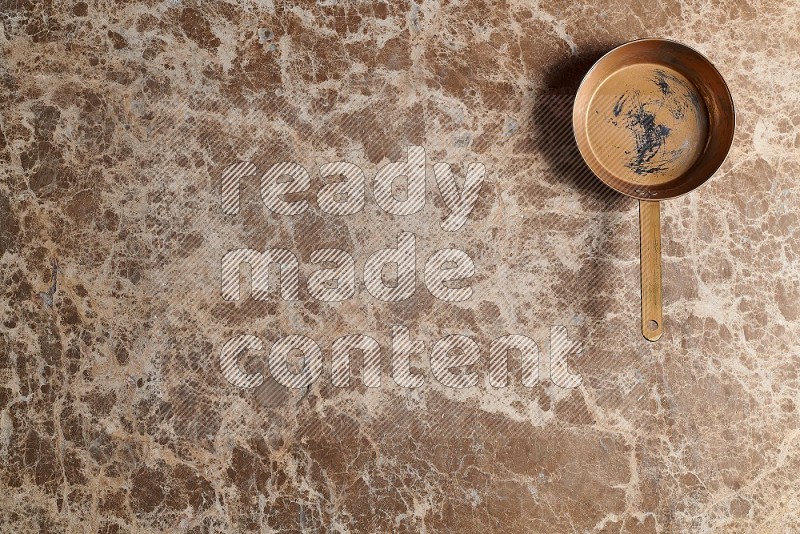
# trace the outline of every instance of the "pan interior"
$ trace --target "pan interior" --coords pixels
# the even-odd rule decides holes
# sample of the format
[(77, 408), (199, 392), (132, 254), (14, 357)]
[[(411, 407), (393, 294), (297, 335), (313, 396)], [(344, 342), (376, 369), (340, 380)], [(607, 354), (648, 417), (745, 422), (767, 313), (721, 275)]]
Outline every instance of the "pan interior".
[(691, 81), (677, 71), (664, 64), (643, 62), (621, 67), (608, 74), (591, 96), (586, 114), (586, 137), (590, 148), (598, 162), (607, 172), (621, 181), (640, 187), (644, 191), (651, 187), (662, 186), (685, 175), (703, 154), (709, 135), (709, 116), (703, 97)]

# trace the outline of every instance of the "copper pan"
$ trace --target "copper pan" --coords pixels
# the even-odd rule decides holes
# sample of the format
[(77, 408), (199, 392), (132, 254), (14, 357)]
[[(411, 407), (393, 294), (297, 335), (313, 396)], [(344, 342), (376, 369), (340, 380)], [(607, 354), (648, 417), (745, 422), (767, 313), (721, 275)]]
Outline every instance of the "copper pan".
[(639, 200), (641, 257), (642, 333), (650, 341), (657, 341), (663, 333), (660, 228), (660, 201), (677, 197), (697, 188), (711, 177), (723, 162), (732, 144), (735, 126), (734, 105), (728, 88), (721, 75), (708, 60), (695, 50), (676, 42), (663, 39), (643, 39), (624, 44), (610, 51), (595, 63), (584, 78), (577, 93), (573, 109), (573, 128), (578, 147), (584, 160), (597, 177), (616, 191)]

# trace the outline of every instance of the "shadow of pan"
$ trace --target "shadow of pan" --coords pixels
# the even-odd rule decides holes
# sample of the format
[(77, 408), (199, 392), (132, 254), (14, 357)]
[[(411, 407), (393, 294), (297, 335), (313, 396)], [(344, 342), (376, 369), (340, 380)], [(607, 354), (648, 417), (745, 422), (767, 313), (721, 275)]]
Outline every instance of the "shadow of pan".
[[(609, 296), (622, 278), (612, 260), (622, 243), (618, 235), (619, 225), (630, 218), (622, 213), (631, 210), (634, 201), (608, 187), (597, 178), (584, 162), (574, 138), (572, 120), (573, 105), (578, 88), (584, 76), (595, 62), (615, 45), (610, 44), (590, 49), (546, 67), (543, 88), (535, 95), (530, 118), (534, 142), (534, 151), (540, 156), (551, 179), (568, 185), (580, 195), (580, 203), (592, 222), (588, 232), (586, 248), (588, 255), (582, 267), (566, 285), (565, 290), (570, 291), (570, 300), (579, 299), (578, 308), (591, 322), (599, 326), (610, 306)], [(634, 225), (636, 221), (632, 218), (629, 224)]]

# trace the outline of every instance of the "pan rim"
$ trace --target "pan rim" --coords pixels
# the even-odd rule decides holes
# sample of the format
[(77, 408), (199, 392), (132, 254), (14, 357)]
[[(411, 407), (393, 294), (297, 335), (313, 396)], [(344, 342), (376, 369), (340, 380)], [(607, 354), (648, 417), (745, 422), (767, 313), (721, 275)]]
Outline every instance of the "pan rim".
[[(572, 112), (573, 132), (573, 138), (584, 162), (589, 169), (600, 181), (613, 190), (628, 197), (644, 201), (662, 201), (681, 197), (698, 188), (711, 179), (729, 158), (735, 135), (737, 123), (737, 113), (730, 87), (720, 71), (705, 55), (693, 47), (673, 39), (667, 38), (646, 37), (627, 41), (614, 47), (598, 58), (582, 78), (575, 95)], [(578, 96), (592, 74), (601, 64), (605, 58), (622, 48), (643, 42), (668, 43), (687, 50), (702, 59), (718, 77), (724, 89), (725, 95), (720, 95), (730, 104), (731, 114), (731, 132), (730, 141), (723, 157), (715, 168), (697, 185), (681, 192), (655, 197), (640, 196), (620, 189), (609, 183), (592, 168), (581, 148), (581, 141), (578, 137), (578, 133), (575, 126), (578, 119), (584, 120), (586, 116), (578, 117), (576, 105)]]

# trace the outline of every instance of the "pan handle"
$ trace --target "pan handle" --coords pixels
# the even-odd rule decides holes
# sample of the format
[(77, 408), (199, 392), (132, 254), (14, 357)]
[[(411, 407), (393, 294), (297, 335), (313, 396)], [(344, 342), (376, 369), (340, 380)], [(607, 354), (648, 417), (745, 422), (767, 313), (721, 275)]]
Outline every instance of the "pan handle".
[(663, 329), (662, 318), (662, 279), (661, 256), (660, 221), (660, 202), (639, 200), (640, 226), (640, 253), (642, 318), (642, 332), (645, 338), (651, 341), (656, 341), (661, 337)]

